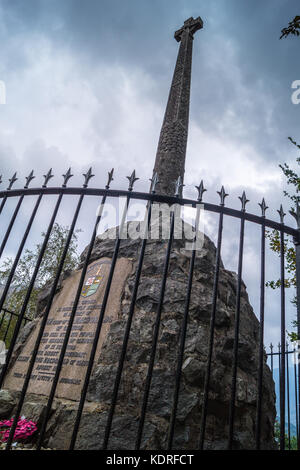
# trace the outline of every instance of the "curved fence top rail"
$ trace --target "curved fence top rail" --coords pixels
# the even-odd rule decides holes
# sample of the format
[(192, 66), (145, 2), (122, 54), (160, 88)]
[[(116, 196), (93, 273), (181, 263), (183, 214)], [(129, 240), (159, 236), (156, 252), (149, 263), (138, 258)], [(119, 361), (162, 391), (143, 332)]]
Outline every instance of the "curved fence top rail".
[[(75, 187), (39, 187), (35, 188), (29, 188), (11, 189), (0, 191), (0, 200), (7, 198), (21, 196), (48, 195), (62, 194), (71, 195), (101, 196), (114, 197), (129, 197), (130, 199), (147, 200), (154, 202), (170, 204), (189, 205), (195, 208), (199, 203), (206, 211), (217, 213), (222, 213), (226, 215), (241, 219), (271, 228), (285, 233), (299, 239), (300, 235), (298, 229), (288, 226), (283, 223), (274, 221), (265, 217), (246, 212), (245, 208), (241, 210), (232, 209), (224, 205), (224, 200), (219, 205), (193, 199), (184, 198), (176, 196), (170, 196), (160, 195), (153, 193), (138, 192), (130, 190), (120, 190), (101, 188)], [(243, 207), (243, 202), (241, 197), (242, 205)]]

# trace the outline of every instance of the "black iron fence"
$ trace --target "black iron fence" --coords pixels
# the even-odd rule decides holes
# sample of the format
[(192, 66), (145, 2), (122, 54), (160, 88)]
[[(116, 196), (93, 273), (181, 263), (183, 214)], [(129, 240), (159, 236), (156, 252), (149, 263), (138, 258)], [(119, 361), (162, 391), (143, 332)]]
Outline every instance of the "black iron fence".
[[(5, 343), (10, 340), (9, 339), (9, 333), (12, 332), (17, 321), (19, 316), (19, 314), (8, 309), (4, 308), (2, 308), (0, 316), (0, 341), (2, 341)], [(31, 321), (31, 318), (30, 318), (25, 315), (24, 314), (23, 321), (21, 327), (25, 326), (28, 321)]]
[[(260, 450), (262, 414), (264, 354), (265, 286), (265, 262), (266, 228), (277, 229), (280, 235), (280, 278), (281, 314), (280, 318), (281, 346), (280, 352), (271, 351), (269, 358), (273, 373), (275, 357), (279, 365), (279, 448), (283, 451), (286, 447), (285, 417), (290, 395), (288, 358), (291, 351), (286, 349), (285, 261), (284, 236), (288, 235), (294, 238), (296, 254), (297, 284), (297, 298), (300, 298), (300, 261), (299, 210), (294, 214), (298, 225), (297, 229), (284, 225), (284, 210), (280, 207), (278, 223), (265, 217), (267, 208), (264, 199), (260, 205), (261, 216), (246, 212), (247, 199), (245, 193), (240, 197), (241, 211), (225, 207), (226, 192), (223, 187), (219, 193), (220, 205), (203, 202), (204, 187), (202, 181), (198, 188), (198, 199), (188, 199), (180, 197), (182, 185), (180, 179), (177, 183), (173, 198), (155, 194), (156, 175), (152, 180), (150, 193), (132, 191), (136, 180), (135, 171), (129, 178), (129, 186), (127, 191), (110, 189), (114, 171), (109, 172), (107, 185), (103, 189), (87, 187), (92, 176), (91, 168), (84, 176), (83, 187), (66, 187), (72, 175), (70, 170), (65, 173), (62, 187), (47, 187), (52, 175), (51, 169), (47, 174), (42, 187), (28, 188), (33, 177), (33, 171), (26, 179), (26, 186), (22, 189), (14, 189), (16, 174), (11, 178), (7, 190), (0, 192), (0, 215), (9, 200), (15, 203), (0, 248), (0, 257), (4, 251), (24, 200), (30, 196), (35, 198), (34, 207), (25, 225), (24, 233), (16, 251), (10, 271), (0, 299), (1, 323), (8, 319), (5, 332), (1, 331), (1, 338), (5, 340), (13, 317), (17, 319), (10, 339), (5, 363), (2, 368), (0, 378), (0, 387), (2, 387), (10, 366), (21, 328), (29, 319), (26, 315), (28, 304), (59, 209), (63, 198), (78, 198), (57, 270), (51, 286), (27, 370), (14, 414), (14, 420), (6, 446), (7, 450), (11, 449), (19, 415), (20, 416), (51, 308), (60, 280), (64, 264), (84, 199), (89, 196), (100, 198), (99, 210), (93, 224), (92, 234), (86, 253), (68, 322), (64, 333), (60, 351), (42, 419), (36, 444), (37, 450), (42, 447), (49, 418), (79, 302), (97, 234), (98, 227), (105, 208), (107, 198), (125, 198), (126, 202), (122, 217), (123, 224), (130, 204), (134, 200), (147, 202), (147, 224), (149, 228), (152, 206), (155, 202), (181, 206), (188, 205), (197, 209), (197, 219), (201, 205), (204, 210), (218, 215), (218, 232), (215, 263), (206, 369), (199, 427), (199, 448), (204, 449), (210, 391), (219, 283), (224, 216), (236, 218), (240, 223), (234, 330), (234, 338), (232, 350), (232, 376), (228, 418), (227, 449), (233, 448), (236, 405), (240, 323), (245, 227), (246, 223), (257, 224), (261, 227), (260, 244), (260, 302), (259, 317), (260, 327), (257, 369), (256, 410), (256, 448)], [(17, 315), (5, 309), (5, 304), (13, 278), (42, 200), (48, 194), (56, 197), (55, 207), (48, 217), (48, 224), (35, 267), (21, 308)], [(158, 300), (147, 373), (142, 394), (142, 404), (139, 417), (135, 448), (140, 450), (150, 392), (167, 280), (174, 235), (175, 216), (172, 211), (170, 225), (170, 235), (167, 242)], [(99, 311), (74, 424), (69, 449), (75, 448), (77, 437), (104, 318), (120, 248), (121, 240), (119, 231), (116, 238), (104, 295)], [(112, 378), (114, 386), (101, 449), (108, 449), (112, 424), (117, 404), (119, 390), (134, 313), (147, 242), (147, 236), (141, 242), (131, 301), (126, 323), (116, 376)], [(172, 450), (180, 389), (183, 360), (191, 297), (196, 251), (196, 234), (191, 252), (185, 304), (182, 316), (172, 408), (168, 428), (167, 448)], [(294, 389), (296, 408), (295, 423), (298, 449), (299, 445), (299, 365), (295, 365)], [(291, 421), (289, 417), (288, 432), (290, 447), (291, 435)], [(300, 302), (298, 302), (297, 313), (300, 320)], [(300, 338), (300, 324), (298, 320), (298, 334)]]
[[(285, 357), (282, 354), (280, 342), (275, 349), (271, 342), (268, 357), (268, 362), (272, 372), (272, 376), (274, 380), (275, 384), (277, 416), (277, 424), (281, 420), (285, 422), (285, 440), (286, 448), (290, 450), (294, 450), (298, 449), (299, 433), (299, 406), (298, 402), (299, 396), (298, 361), (298, 347), (292, 344), (286, 343), (286, 348), (284, 353)], [(285, 360), (286, 373), (285, 380), (285, 417), (281, 419), (280, 415), (280, 383), (282, 360)], [(280, 437), (278, 432), (277, 434), (277, 439)]]

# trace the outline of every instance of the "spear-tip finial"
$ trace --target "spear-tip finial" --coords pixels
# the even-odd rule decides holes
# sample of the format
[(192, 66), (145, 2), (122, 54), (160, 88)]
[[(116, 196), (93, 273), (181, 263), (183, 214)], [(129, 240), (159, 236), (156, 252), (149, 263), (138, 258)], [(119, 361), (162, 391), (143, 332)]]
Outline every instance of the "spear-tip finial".
[(262, 217), (265, 217), (266, 209), (267, 211), (268, 207), (265, 202), (265, 199), (263, 198), (261, 203), (258, 203), (258, 204), (261, 208), (262, 213)]
[(244, 211), (246, 210), (246, 205), (249, 201), (246, 196), (245, 191), (243, 191), (243, 193), (241, 197), (239, 197), (239, 198), (241, 202), (242, 206), (241, 210)]
[(64, 180), (62, 186), (62, 187), (66, 187), (68, 180), (74, 175), (71, 172), (71, 168), (69, 168), (66, 173), (62, 175)]
[(284, 222), (284, 218), (286, 214), (283, 209), (282, 205), (280, 205), (280, 210), (277, 210), (278, 213), (280, 217), (280, 223), (283, 224)]
[(129, 181), (129, 184), (128, 191), (132, 191), (133, 189), (134, 184), (139, 178), (136, 177), (136, 174), (134, 169), (131, 175), (126, 177)]
[(90, 167), (86, 174), (83, 174), (84, 178), (85, 178), (83, 186), (85, 188), (87, 187), (90, 179), (96, 175), (92, 174), (92, 167)]
[(297, 225), (297, 228), (300, 229), (300, 207), (298, 201), (296, 203), (296, 209), (297, 210), (293, 209), (288, 212), (293, 216), (296, 221)]
[(220, 199), (220, 205), (223, 206), (225, 205), (225, 199), (229, 194), (226, 193), (224, 187), (225, 186), (222, 186), (221, 191), (217, 191), (218, 195), (219, 193)]
[(18, 178), (16, 177), (17, 173), (15, 172), (12, 177), (12, 178), (9, 179), (9, 185), (7, 189), (8, 190), (10, 190), (15, 182), (15, 180), (16, 182)]
[(44, 175), (43, 174), (44, 180), (44, 182), (42, 186), (43, 188), (47, 187), (47, 185), (50, 179), (54, 176), (52, 172), (52, 168), (50, 168), (48, 172)]
[(105, 187), (107, 189), (109, 189), (111, 181), (113, 181), (114, 177), (113, 179), (114, 168), (111, 168), (113, 169), (109, 172), (108, 173), (108, 178), (107, 183)]
[(198, 194), (198, 198), (197, 198), (199, 202), (202, 202), (202, 199), (204, 192), (208, 191), (204, 188), (203, 180), (202, 179), (199, 185), (200, 186), (195, 186), (196, 190), (197, 188)]
[(24, 189), (27, 189), (28, 188), (30, 183), (35, 177), (33, 173), (34, 173), (33, 171), (33, 169), (25, 179), (26, 181), (26, 185), (25, 183)]
[(156, 186), (159, 182), (157, 173), (155, 172), (152, 178), (150, 178), (151, 186), (150, 191), (151, 193), (155, 193)]

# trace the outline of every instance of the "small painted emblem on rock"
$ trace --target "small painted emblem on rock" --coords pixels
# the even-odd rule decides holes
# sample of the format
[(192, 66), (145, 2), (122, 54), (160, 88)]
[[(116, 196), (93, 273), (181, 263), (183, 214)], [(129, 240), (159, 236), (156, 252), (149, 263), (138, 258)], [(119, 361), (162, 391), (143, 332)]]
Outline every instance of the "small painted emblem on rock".
[(84, 297), (88, 297), (96, 293), (97, 290), (99, 286), (103, 280), (103, 274), (101, 274), (101, 269), (102, 265), (101, 264), (94, 276), (88, 276), (86, 280), (83, 288), (81, 294)]

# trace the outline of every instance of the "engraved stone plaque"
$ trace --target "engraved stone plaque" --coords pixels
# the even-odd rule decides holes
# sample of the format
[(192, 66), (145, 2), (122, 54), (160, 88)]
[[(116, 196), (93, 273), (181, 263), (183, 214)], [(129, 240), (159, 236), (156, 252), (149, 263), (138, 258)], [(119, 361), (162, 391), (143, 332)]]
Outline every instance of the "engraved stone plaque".
[[(75, 400), (79, 399), (83, 383), (103, 298), (111, 264), (111, 260), (107, 258), (102, 258), (90, 264), (86, 274), (64, 360), (56, 391), (56, 396)], [(48, 395), (50, 390), (72, 308), (82, 270), (75, 272), (64, 281), (62, 289), (55, 297), (49, 315), (38, 353), (28, 389), (29, 393)], [(120, 301), (126, 280), (132, 269), (132, 263), (127, 258), (120, 258), (116, 265), (101, 331), (95, 361), (99, 358), (100, 351), (109, 329), (111, 322), (119, 318), (120, 306)], [(9, 371), (4, 384), (4, 388), (15, 390), (21, 389), (40, 326), (40, 319), (28, 338), (13, 366)]]

